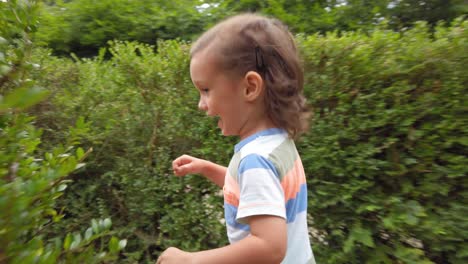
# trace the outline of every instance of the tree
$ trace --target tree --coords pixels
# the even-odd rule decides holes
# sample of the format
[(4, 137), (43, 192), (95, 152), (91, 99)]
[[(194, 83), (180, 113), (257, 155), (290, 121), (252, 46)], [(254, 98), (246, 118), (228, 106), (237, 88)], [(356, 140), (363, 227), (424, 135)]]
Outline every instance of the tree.
[(140, 42), (154, 45), (158, 40), (171, 39), (190, 39), (194, 33), (201, 32), (204, 27), (204, 19), (197, 9), (198, 1), (194, 0), (159, 1), (141, 0), (143, 1), (111, 0), (95, 1), (91, 0), (76, 0), (68, 2), (54, 1), (44, 6), (40, 19), (40, 25), (36, 40), (41, 44), (50, 47), (59, 54), (66, 54), (73, 52), (82, 56), (96, 55), (100, 47), (106, 47), (109, 40), (136, 40)]
[(218, 1), (206, 1), (211, 3), (212, 11), (220, 17), (241, 12), (259, 12), (276, 17), (288, 24), (295, 33), (310, 33), (334, 31), (370, 30), (382, 20), (387, 19), (394, 30), (412, 26), (415, 21), (423, 20), (434, 26), (440, 20), (448, 22), (459, 16), (467, 13), (468, 5), (462, 0), (422, 0), (416, 1), (408, 0), (305, 0), (286, 1), (282, 0), (268, 0), (258, 1), (244, 0), (238, 1), (232, 0)]
[(428, 22), (429, 25), (435, 26), (440, 21), (450, 22), (451, 21), (458, 16), (465, 15), (468, 13), (468, 2), (461, 0), (421, 0), (417, 1), (411, 0), (400, 0), (396, 1), (389, 1), (387, 8), (387, 16), (395, 29), (406, 27), (411, 27), (414, 22), (419, 20)]

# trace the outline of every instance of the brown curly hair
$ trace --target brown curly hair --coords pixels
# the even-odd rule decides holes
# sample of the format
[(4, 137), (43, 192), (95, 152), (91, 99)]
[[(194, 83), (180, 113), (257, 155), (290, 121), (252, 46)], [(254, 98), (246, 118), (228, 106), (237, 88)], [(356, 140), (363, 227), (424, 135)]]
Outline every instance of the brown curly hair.
[(276, 126), (285, 129), (291, 138), (296, 138), (308, 129), (308, 120), (310, 115), (303, 92), (303, 73), (296, 46), (292, 35), (284, 24), (279, 20), (262, 16), (257, 14), (247, 13), (231, 17), (219, 23), (201, 35), (191, 48), (191, 57), (202, 50), (209, 49), (216, 57), (221, 69), (236, 77), (243, 76), (249, 71), (256, 71), (263, 77), (266, 89), (265, 100), (267, 113)]

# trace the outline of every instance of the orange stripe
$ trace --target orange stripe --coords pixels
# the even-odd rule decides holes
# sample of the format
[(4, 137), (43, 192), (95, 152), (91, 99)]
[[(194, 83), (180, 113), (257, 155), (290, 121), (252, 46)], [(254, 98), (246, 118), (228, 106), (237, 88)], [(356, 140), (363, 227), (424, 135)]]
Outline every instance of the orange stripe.
[(289, 201), (288, 200), (296, 198), (297, 194), (300, 190), (300, 186), (306, 182), (303, 166), (300, 157), (298, 157), (294, 164), (293, 168), (285, 175), (281, 183), (285, 196), (285, 202)]
[(238, 184), (232, 176), (228, 173), (226, 176), (225, 180), (225, 184), (223, 188), (224, 199), (226, 203), (227, 203), (236, 207), (238, 207), (239, 203), (240, 191)]

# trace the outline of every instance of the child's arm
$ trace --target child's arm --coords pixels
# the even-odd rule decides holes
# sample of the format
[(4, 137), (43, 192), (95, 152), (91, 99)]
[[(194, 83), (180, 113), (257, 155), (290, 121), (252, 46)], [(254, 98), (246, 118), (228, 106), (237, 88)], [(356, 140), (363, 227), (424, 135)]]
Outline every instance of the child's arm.
[(200, 159), (187, 155), (183, 155), (173, 161), (172, 163), (174, 174), (177, 176), (184, 176), (187, 174), (201, 174), (222, 188), (224, 185), (224, 181), (227, 167), (222, 166), (206, 160)]
[(176, 248), (168, 248), (158, 259), (157, 264), (170, 264), (175, 263), (196, 264), (200, 263), (207, 264), (214, 264), (221, 263), (225, 264), (250, 263), (279, 263), (284, 259), (287, 245), (287, 228), (285, 219), (276, 216), (262, 215), (249, 217), (248, 221), (251, 228), (251, 235), (238, 242), (231, 245), (216, 249), (191, 253), (180, 250)]

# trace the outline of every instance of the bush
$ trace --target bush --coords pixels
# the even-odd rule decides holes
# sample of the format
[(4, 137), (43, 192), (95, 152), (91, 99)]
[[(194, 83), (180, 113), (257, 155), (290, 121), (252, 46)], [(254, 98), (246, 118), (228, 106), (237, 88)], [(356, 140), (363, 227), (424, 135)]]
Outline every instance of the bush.
[[(458, 19), (451, 27), (438, 26), (433, 36), (424, 24), (418, 24), (414, 29), (398, 33), (379, 28), (369, 35), (352, 33), (307, 36), (297, 37), (304, 59), (306, 83), (305, 91), (315, 113), (311, 131), (299, 141), (298, 145), (309, 180), (309, 209), (313, 247), (319, 263), (465, 263), (467, 258), (466, 208), (463, 203), (467, 194), (467, 120), (466, 116), (467, 78), (464, 67), (467, 62), (467, 22)], [(130, 42), (111, 42), (109, 50), (101, 49), (100, 55), (91, 59), (62, 59), (49, 56), (49, 51), (37, 50), (34, 59), (42, 66), (35, 72), (40, 84), (49, 88), (53, 96), (35, 108), (38, 113), (37, 125), (44, 129), (44, 138), (52, 145), (68, 137), (64, 130), (82, 116), (91, 127), (83, 142), (84, 149), (93, 147), (86, 168), (73, 176), (73, 182), (60, 203), (66, 216), (49, 235), (54, 236), (63, 230), (88, 223), (93, 216), (112, 217), (117, 234), (129, 238), (129, 243), (119, 262), (153, 262), (159, 253), (168, 246), (177, 246), (189, 251), (217, 247), (227, 243), (222, 222), (222, 199), (216, 187), (196, 175), (178, 179), (172, 176), (171, 161), (184, 152), (227, 165), (235, 140), (222, 138), (211, 121), (196, 110), (198, 96), (188, 76), (188, 43), (165, 40), (156, 47)]]
[(425, 24), (420, 22), (410, 31), (399, 33), (377, 29), (369, 36), (353, 33), (303, 37), (300, 42), (305, 59), (306, 91), (315, 112), (315, 118), (309, 134), (300, 144), (304, 165), (309, 178), (310, 198), (309, 212), (312, 216), (316, 235), (321, 240), (314, 247), (320, 263), (466, 263), (468, 258), (467, 236), (467, 208), (464, 204), (467, 196), (468, 146), (467, 92), (468, 77), (465, 66), (468, 62), (467, 22), (459, 19), (449, 28), (439, 26), (431, 37)]
[[(77, 59), (73, 62), (68, 59), (50, 58), (47, 51), (38, 52), (36, 57), (42, 66), (40, 73), (41, 82), (49, 87), (55, 96), (38, 107), (37, 111), (42, 113), (37, 122), (44, 130), (50, 144), (67, 136), (62, 133), (64, 127), (75, 122), (77, 116), (83, 116), (91, 126), (83, 145), (95, 149), (88, 159), (86, 170), (72, 178), (76, 180), (65, 195), (65, 213), (70, 218), (63, 221), (60, 229), (88, 222), (95, 215), (114, 218), (114, 227), (120, 235), (129, 238), (129, 243), (125, 255), (128, 262), (138, 261), (152, 263), (160, 252), (171, 245), (177, 245), (188, 250), (206, 249), (226, 243), (225, 228), (221, 222), (223, 210), (221, 193), (215, 196), (217, 188), (198, 176), (179, 178), (173, 177), (171, 163), (173, 159), (184, 153), (200, 156), (226, 164), (232, 149), (231, 145), (216, 132), (211, 120), (202, 117), (197, 108), (197, 91), (192, 86), (188, 73), (188, 45), (174, 41), (159, 42), (157, 54), (153, 46), (128, 42), (111, 42), (109, 50), (101, 49), (101, 56), (91, 59)], [(110, 60), (104, 60), (106, 51), (112, 55)]]
[[(0, 19), (0, 70), (0, 189), (0, 263), (96, 263), (115, 260), (120, 250), (125, 247), (126, 241), (113, 236), (109, 240), (105, 237), (114, 234), (110, 231), (111, 219), (99, 220), (92, 219), (91, 226), (81, 235), (81, 227), (89, 225), (83, 223), (62, 238), (63, 232), (53, 236), (48, 236), (48, 230), (54, 227), (64, 216), (56, 207), (58, 199), (64, 192), (70, 182), (66, 177), (84, 165), (82, 161), (88, 153), (77, 146), (81, 135), (87, 132), (86, 124), (79, 118), (75, 128), (69, 129), (65, 146), (60, 144), (48, 151), (41, 147), (41, 138), (42, 131), (34, 126), (34, 117), (24, 111), (28, 108), (35, 105), (46, 97), (48, 92), (37, 86), (34, 80), (30, 79), (32, 67), (31, 58), (32, 44), (29, 37), (33, 33), (37, 8), (34, 1), (9, 1), (0, 3), (1, 14)], [(95, 249), (95, 243), (100, 243), (101, 249)], [(108, 252), (102, 246), (108, 245)]]

